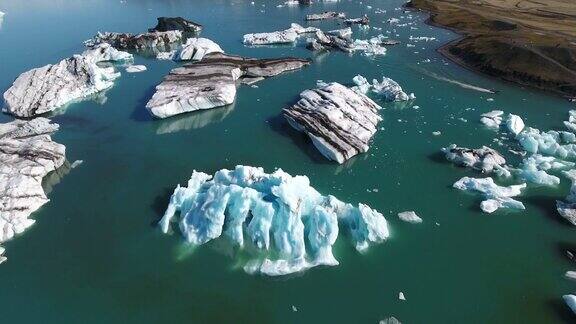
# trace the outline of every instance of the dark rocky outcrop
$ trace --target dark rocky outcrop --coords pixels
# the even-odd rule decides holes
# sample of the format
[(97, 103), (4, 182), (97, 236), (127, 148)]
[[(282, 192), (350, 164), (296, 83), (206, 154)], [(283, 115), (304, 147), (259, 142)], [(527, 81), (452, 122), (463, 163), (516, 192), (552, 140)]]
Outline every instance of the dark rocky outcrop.
[(160, 32), (173, 31), (177, 30), (186, 33), (197, 33), (201, 31), (203, 27), (201, 25), (188, 20), (181, 17), (159, 17), (156, 27), (149, 29), (149, 32)]

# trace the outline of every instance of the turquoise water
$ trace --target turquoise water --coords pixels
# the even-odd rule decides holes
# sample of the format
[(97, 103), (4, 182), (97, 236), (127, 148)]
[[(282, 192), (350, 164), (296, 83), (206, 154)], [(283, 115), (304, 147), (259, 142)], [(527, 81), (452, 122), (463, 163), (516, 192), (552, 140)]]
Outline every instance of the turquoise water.
[[(315, 4), (308, 8), (275, 8), (280, 1), (210, 1), (63, 0), (45, 1), (1, 0), (0, 10), (7, 12), (0, 30), (0, 87), (3, 92), (22, 71), (53, 62), (83, 50), (81, 42), (99, 31), (142, 32), (155, 25), (156, 16), (183, 16), (206, 26), (202, 35), (216, 41), (229, 53), (258, 57), (294, 56), (315, 58), (311, 67), (261, 82), (259, 88), (241, 87), (234, 106), (159, 121), (151, 119), (144, 107), (155, 86), (176, 63), (136, 56), (136, 63), (148, 66), (148, 72), (123, 75), (106, 94), (107, 101), (87, 101), (72, 105), (52, 117), (62, 128), (53, 138), (67, 146), (68, 160), (85, 160), (52, 188), (50, 202), (33, 215), (38, 223), (20, 237), (5, 244), (9, 261), (0, 266), (0, 322), (5, 323), (330, 323), (373, 323), (392, 315), (406, 323), (549, 323), (574, 321), (559, 297), (574, 290), (574, 284), (562, 278), (565, 271), (575, 268), (564, 256), (564, 250), (575, 245), (573, 229), (560, 219), (554, 209), (555, 201), (567, 195), (569, 184), (565, 178), (558, 188), (529, 188), (520, 199), (528, 207), (525, 212), (480, 213), (478, 197), (450, 189), (461, 176), (478, 174), (446, 163), (437, 155), (440, 148), (452, 143), (470, 147), (490, 144), (497, 135), (478, 124), (479, 114), (496, 108), (521, 115), (527, 124), (542, 129), (560, 128), (573, 105), (562, 99), (480, 76), (444, 60), (434, 49), (457, 35), (424, 24), (427, 15), (414, 13), (415, 29), (399, 28), (396, 38), (404, 42), (377, 59), (339, 53), (316, 57), (301, 45), (257, 48), (244, 47), (240, 41), (244, 33), (285, 29), (292, 22), (301, 22), (306, 13), (340, 9), (355, 17), (368, 12), (375, 26), (390, 29), (385, 20), (407, 14), (395, 9), (403, 2), (392, 0)], [(343, 236), (334, 247), (339, 267), (317, 268), (289, 278), (269, 278), (244, 274), (233, 252), (219, 241), (191, 250), (179, 235), (165, 236), (155, 226), (175, 185), (186, 181), (194, 169), (209, 173), (238, 164), (261, 166), (270, 171), (279, 166), (293, 175), (306, 174), (318, 190), (350, 202), (363, 202), (381, 211), (388, 219), (392, 235), (389, 241), (371, 248), (365, 255), (358, 254)], [(302, 90), (315, 86), (317, 79), (347, 83), (358, 73), (370, 78), (391, 77), (417, 96), (417, 108), (379, 102), (386, 108), (370, 152), (339, 166), (324, 160), (304, 137), (291, 131), (280, 117), (281, 109), (293, 103)], [(493, 95), (472, 91), (430, 77), (431, 73), (499, 91)], [(425, 221), (418, 226), (400, 222), (395, 213), (414, 209)], [(409, 36), (435, 36), (438, 41), (417, 44), (414, 49), (404, 46)], [(355, 30), (357, 39), (381, 33)], [(313, 23), (328, 30), (337, 27), (333, 22)], [(374, 14), (376, 8), (388, 9), (387, 14)], [(397, 300), (401, 290), (408, 301)], [(10, 120), (10, 116), (2, 115), (0, 121)]]

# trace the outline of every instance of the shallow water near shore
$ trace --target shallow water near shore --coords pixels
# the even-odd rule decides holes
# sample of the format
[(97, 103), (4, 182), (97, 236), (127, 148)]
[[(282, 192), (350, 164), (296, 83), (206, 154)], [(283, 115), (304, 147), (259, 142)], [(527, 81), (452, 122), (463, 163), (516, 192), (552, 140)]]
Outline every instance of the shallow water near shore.
[[(424, 24), (427, 14), (398, 10), (403, 0), (317, 3), (309, 7), (276, 7), (281, 1), (210, 1), (73, 1), (7, 0), (0, 2), (0, 10), (6, 12), (0, 31), (0, 78), (0, 88), (4, 91), (20, 73), (83, 51), (82, 41), (99, 31), (143, 32), (155, 25), (157, 16), (182, 16), (204, 25), (202, 36), (214, 40), (228, 53), (257, 57), (297, 56), (313, 58), (312, 66), (260, 82), (257, 88), (241, 86), (234, 106), (154, 121), (144, 108), (155, 86), (177, 63), (135, 55), (135, 63), (147, 65), (147, 72), (123, 75), (111, 89), (97, 99), (73, 104), (51, 115), (61, 128), (53, 138), (67, 147), (68, 161), (84, 160), (51, 188), (50, 202), (33, 215), (37, 224), (18, 238), (5, 244), (8, 261), (0, 266), (0, 323), (144, 323), (205, 322), (300, 323), (374, 323), (393, 315), (404, 323), (558, 323), (574, 321), (560, 297), (575, 290), (576, 286), (562, 275), (575, 267), (564, 255), (566, 248), (576, 247), (573, 230), (555, 212), (555, 200), (566, 197), (570, 182), (564, 178), (558, 189), (529, 187), (519, 199), (525, 203), (526, 211), (483, 214), (479, 208), (479, 198), (450, 188), (462, 176), (481, 176), (475, 172), (451, 166), (437, 152), (452, 143), (468, 147), (488, 145), (503, 152), (514, 163), (514, 157), (492, 140), (503, 135), (486, 129), (478, 122), (481, 113), (499, 109), (522, 116), (528, 125), (544, 130), (560, 129), (574, 105), (560, 98), (477, 75), (443, 59), (434, 49), (457, 36), (453, 33)], [(315, 268), (293, 277), (270, 278), (245, 274), (231, 248), (218, 241), (194, 249), (186, 245), (180, 234), (162, 235), (156, 225), (176, 184), (185, 184), (194, 169), (210, 173), (239, 164), (261, 166), (270, 172), (279, 167), (293, 175), (307, 175), (315, 189), (351, 203), (363, 202), (382, 212), (389, 222), (392, 238), (360, 255), (342, 235), (334, 248), (339, 267)], [(380, 102), (383, 118), (369, 152), (340, 165), (326, 161), (303, 136), (292, 131), (281, 117), (281, 109), (293, 103), (303, 89), (314, 87), (318, 79), (349, 84), (357, 73), (371, 78), (391, 77), (418, 98), (407, 105)], [(354, 38), (368, 38), (392, 28), (384, 21), (412, 14), (415, 25), (396, 28), (401, 45), (389, 47), (387, 55), (374, 58), (338, 53), (316, 56), (301, 44), (293, 46), (245, 47), (241, 42), (242, 34), (287, 29), (291, 22), (303, 23), (304, 15), (328, 10), (345, 11), (352, 17), (368, 14), (377, 30), (363, 31), (354, 26)], [(425, 223), (417, 225), (401, 222), (395, 214), (414, 209)], [(481, 93), (430, 76), (434, 75), (498, 91), (494, 94)], [(435, 36), (437, 41), (412, 43), (417, 47), (407, 47), (409, 36)], [(334, 21), (309, 24), (330, 30), (338, 27)], [(398, 300), (398, 292), (404, 292), (407, 301)], [(0, 122), (11, 120), (8, 115), (0, 115)], [(388, 10), (385, 14), (374, 13), (375, 8)]]

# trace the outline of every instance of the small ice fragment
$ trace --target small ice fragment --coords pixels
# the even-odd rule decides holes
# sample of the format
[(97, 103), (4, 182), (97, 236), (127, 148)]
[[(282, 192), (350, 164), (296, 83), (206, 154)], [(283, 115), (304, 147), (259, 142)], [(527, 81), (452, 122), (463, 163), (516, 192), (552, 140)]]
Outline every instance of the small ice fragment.
[(403, 292), (399, 292), (399, 300), (401, 300), (405, 301), (406, 299)]
[(125, 69), (127, 73), (134, 73), (143, 72), (147, 70), (146, 66), (142, 65), (131, 65), (127, 67)]
[(565, 277), (571, 280), (575, 280), (576, 282), (576, 271), (568, 271), (565, 273)]
[(576, 314), (576, 296), (574, 295), (564, 295), (563, 298), (564, 301), (574, 314)]
[(77, 160), (75, 161), (71, 164), (71, 168), (73, 169), (77, 167), (83, 163), (85, 161), (81, 160)]
[(398, 214), (398, 216), (401, 220), (406, 222), (415, 224), (420, 223), (424, 222), (423, 221), (414, 211), (406, 211)]

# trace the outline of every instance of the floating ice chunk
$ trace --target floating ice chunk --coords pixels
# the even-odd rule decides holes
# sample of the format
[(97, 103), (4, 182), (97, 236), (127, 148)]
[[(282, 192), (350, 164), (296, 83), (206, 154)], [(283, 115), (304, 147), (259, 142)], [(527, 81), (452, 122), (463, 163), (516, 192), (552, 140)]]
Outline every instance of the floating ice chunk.
[(398, 319), (392, 316), (385, 319), (379, 321), (379, 324), (402, 324)]
[(279, 44), (294, 43), (298, 38), (300, 34), (309, 33), (314, 33), (320, 30), (318, 28), (312, 27), (305, 28), (296, 23), (292, 23), (290, 28), (282, 31), (269, 32), (265, 33), (260, 33), (248, 34), (244, 35), (243, 40), (244, 44), (249, 45), (260, 45)]
[(189, 38), (183, 46), (179, 53), (177, 55), (178, 60), (193, 60), (198, 61), (203, 59), (205, 55), (212, 53), (225, 53), (220, 46), (211, 40), (206, 38)]
[(576, 281), (576, 271), (568, 271), (565, 273), (565, 277), (568, 279)]
[(180, 217), (180, 230), (188, 242), (195, 244), (203, 244), (223, 235), (242, 248), (249, 239), (250, 245), (267, 252), (268, 258), (250, 260), (243, 268), (250, 273), (260, 273), (273, 276), (298, 272), (319, 265), (333, 266), (339, 264), (332, 254), (332, 246), (337, 239), (340, 226), (350, 232), (350, 236), (358, 251), (364, 251), (370, 244), (380, 242), (389, 237), (387, 223), (383, 215), (367, 206), (360, 203), (357, 207), (342, 202), (332, 196), (324, 196), (311, 187), (307, 176), (292, 176), (279, 169), (271, 174), (265, 173), (262, 168), (238, 166), (233, 170), (219, 170), (213, 177), (204, 173), (194, 171), (186, 187), (177, 186), (171, 198), (167, 209), (159, 224), (164, 234), (169, 231), (171, 221), (179, 211)]
[(505, 176), (510, 176), (509, 171), (504, 168), (506, 161), (504, 157), (494, 149), (484, 146), (478, 149), (470, 149), (456, 146), (454, 143), (442, 150), (445, 154), (447, 160), (461, 166), (468, 167), (484, 172), (489, 173), (493, 172), (501, 174)]
[(572, 159), (576, 158), (576, 136), (572, 133), (561, 131), (553, 131), (541, 132), (538, 129), (527, 127), (516, 137), (523, 149), (530, 153), (535, 154), (537, 153), (550, 156), (554, 156), (563, 159)]
[(171, 50), (173, 51), (163, 52), (159, 52), (156, 56), (157, 59), (160, 60), (173, 60), (176, 56), (177, 51), (175, 50)]
[(569, 119), (568, 121), (564, 121), (564, 124), (570, 131), (575, 132), (576, 132), (576, 110), (570, 110), (569, 113)]
[(387, 50), (383, 45), (383, 42), (388, 38), (381, 34), (371, 38), (367, 40), (357, 39), (353, 41), (352, 45), (353, 51), (362, 51), (364, 55), (368, 56), (381, 55), (385, 55)]
[(366, 78), (360, 75), (358, 75), (353, 78), (353, 81), (356, 85), (356, 87), (352, 88), (355, 91), (360, 93), (365, 94), (370, 90), (375, 93), (381, 95), (388, 101), (404, 101), (416, 99), (414, 93), (408, 94), (405, 93), (400, 85), (395, 81), (387, 77), (383, 77), (382, 82), (379, 82), (374, 78), (371, 85)]
[(543, 156), (539, 154), (535, 154), (526, 158), (525, 158), (520, 166), (520, 169), (516, 170), (519, 176), (525, 180), (525, 181), (537, 184), (552, 186), (557, 186), (560, 182), (560, 178), (549, 174), (545, 171), (556, 170), (567, 170), (574, 167), (576, 163), (561, 160), (550, 156)]
[(506, 123), (506, 125), (509, 131), (515, 135), (517, 135), (523, 130), (525, 126), (523, 120), (518, 116), (513, 114), (509, 114)]
[(131, 65), (127, 67), (125, 69), (127, 73), (134, 73), (143, 72), (147, 70), (146, 66), (142, 65)]
[(576, 313), (576, 296), (574, 295), (565, 295), (564, 294), (563, 299), (566, 304), (575, 315)]
[(342, 163), (354, 156), (368, 151), (371, 138), (377, 131), (377, 125), (382, 119), (378, 113), (381, 107), (365, 95), (356, 92), (338, 83), (331, 83), (316, 89), (306, 90), (300, 94), (301, 99), (294, 105), (284, 110), (284, 115), (289, 124), (297, 130), (306, 133), (310, 138), (314, 146), (328, 159)]
[(502, 122), (502, 116), (504, 112), (499, 110), (495, 110), (490, 112), (482, 114), (481, 117), (480, 121), (485, 125), (490, 128), (497, 129), (499, 128)]
[(410, 223), (421, 223), (424, 221), (413, 211), (406, 211), (398, 214), (399, 219), (400, 219), (403, 221)]
[(521, 190), (525, 188), (527, 184), (513, 185), (507, 187), (499, 186), (494, 183), (493, 179), (489, 177), (485, 178), (476, 178), (464, 177), (454, 183), (453, 187), (460, 190), (477, 192), (483, 194), (486, 200), (481, 203), (481, 209), (487, 213), (491, 213), (500, 208), (519, 209), (524, 210), (525, 208), (522, 203), (511, 198), (521, 194)]
[(53, 65), (48, 65), (30, 70), (21, 74), (3, 95), (6, 103), (5, 111), (18, 117), (31, 117), (52, 111), (74, 101), (78, 101), (109, 88), (113, 86), (115, 80), (120, 77), (120, 73), (116, 72), (114, 67), (102, 67), (96, 64), (107, 61), (128, 62), (134, 58), (131, 54), (117, 50), (106, 43), (102, 43), (82, 53), (63, 60)]

